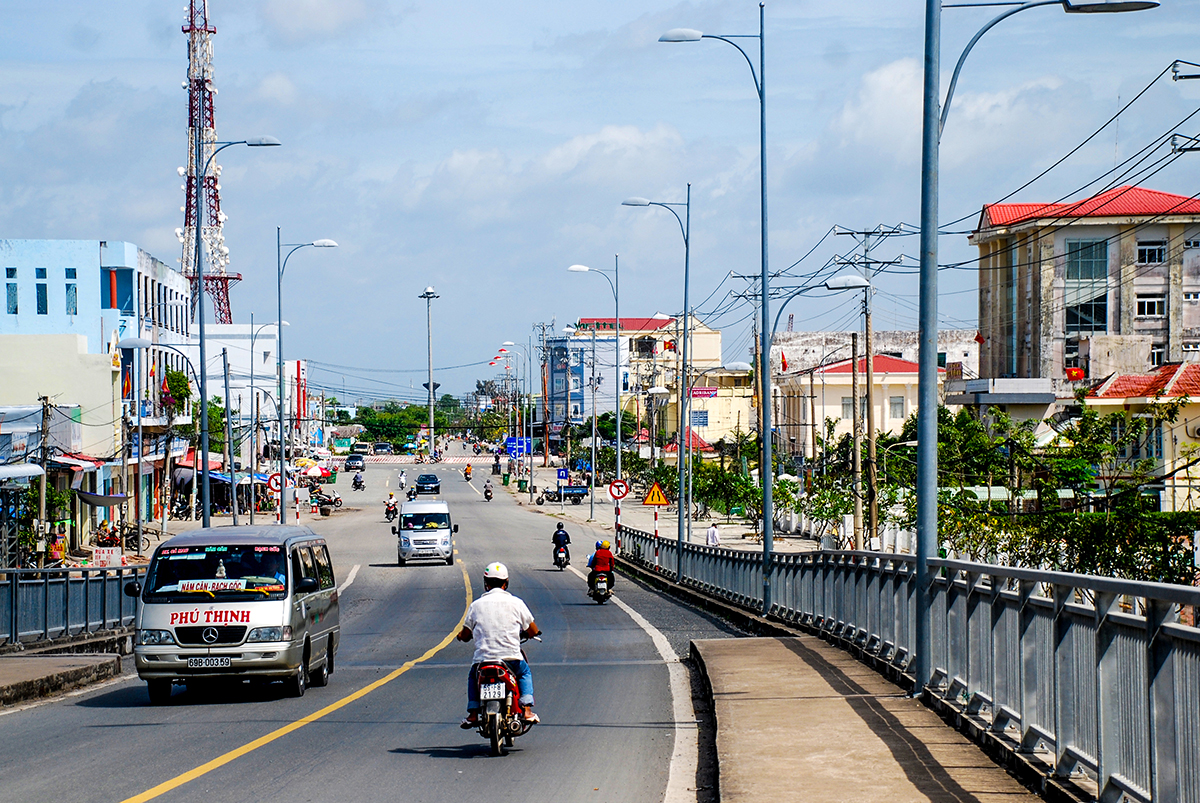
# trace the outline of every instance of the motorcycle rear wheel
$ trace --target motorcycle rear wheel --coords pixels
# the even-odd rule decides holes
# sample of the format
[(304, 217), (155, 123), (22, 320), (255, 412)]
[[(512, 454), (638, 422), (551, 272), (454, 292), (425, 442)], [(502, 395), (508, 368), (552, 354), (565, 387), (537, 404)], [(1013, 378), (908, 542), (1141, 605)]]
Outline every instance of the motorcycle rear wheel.
[(502, 730), (503, 724), (499, 713), (490, 713), (488, 716), (488, 730), (490, 739), (491, 753), (494, 756), (501, 756), (506, 754), (507, 750), (504, 744), (503, 732)]

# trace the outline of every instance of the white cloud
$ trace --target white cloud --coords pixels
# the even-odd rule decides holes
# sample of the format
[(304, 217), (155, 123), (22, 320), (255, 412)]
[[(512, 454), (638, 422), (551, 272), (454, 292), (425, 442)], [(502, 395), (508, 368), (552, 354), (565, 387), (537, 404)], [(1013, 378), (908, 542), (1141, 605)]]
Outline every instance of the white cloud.
[(260, 16), (272, 34), (279, 39), (291, 44), (328, 37), (334, 37), (363, 28), (386, 14), (386, 4), (378, 0), (264, 0), (259, 9)]
[(262, 99), (271, 101), (282, 106), (289, 106), (293, 104), (297, 95), (297, 88), (287, 76), (280, 72), (273, 72), (263, 78), (258, 87), (258, 96)]
[(903, 59), (888, 64), (863, 76), (857, 96), (845, 104), (831, 128), (840, 135), (842, 146), (851, 144), (872, 149), (884, 149), (888, 156), (905, 160), (920, 159), (920, 116), (922, 89), (922, 69), (917, 59)]

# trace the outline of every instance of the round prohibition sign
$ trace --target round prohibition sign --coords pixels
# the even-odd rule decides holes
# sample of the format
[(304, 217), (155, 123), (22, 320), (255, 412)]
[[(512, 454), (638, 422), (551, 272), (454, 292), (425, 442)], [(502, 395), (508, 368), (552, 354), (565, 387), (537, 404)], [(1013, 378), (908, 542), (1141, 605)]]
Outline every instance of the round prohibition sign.
[(268, 479), (268, 487), (271, 492), (279, 492), (281, 488), (281, 475), (278, 473), (273, 473)]
[(615, 480), (608, 485), (608, 493), (611, 498), (615, 500), (620, 500), (625, 498), (628, 494), (630, 489), (628, 483), (623, 480)]

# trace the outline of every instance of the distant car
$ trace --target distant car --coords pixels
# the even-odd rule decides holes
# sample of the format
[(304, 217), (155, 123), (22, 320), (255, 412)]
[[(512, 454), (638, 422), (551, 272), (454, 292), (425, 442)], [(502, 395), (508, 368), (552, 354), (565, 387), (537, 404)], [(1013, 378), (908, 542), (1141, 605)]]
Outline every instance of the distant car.
[(389, 455), (393, 454), (393, 449), (391, 444), (386, 442), (379, 442), (374, 444), (373, 451), (374, 455)]
[(365, 459), (363, 455), (359, 454), (351, 454), (346, 458), (343, 470), (346, 471), (360, 471), (365, 470)]
[(371, 453), (372, 447), (370, 443), (362, 442), (356, 442), (351, 447), (351, 452), (354, 454), (366, 455)]
[(415, 487), (418, 494), (426, 493), (433, 494), (440, 494), (440, 479), (437, 475), (431, 474), (422, 474), (417, 479)]

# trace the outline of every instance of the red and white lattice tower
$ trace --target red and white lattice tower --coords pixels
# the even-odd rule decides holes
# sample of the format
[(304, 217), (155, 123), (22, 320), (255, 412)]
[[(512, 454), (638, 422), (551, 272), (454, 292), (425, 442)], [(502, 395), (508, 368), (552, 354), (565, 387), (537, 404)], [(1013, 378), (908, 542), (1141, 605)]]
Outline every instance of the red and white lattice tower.
[[(191, 280), (193, 320), (200, 297), (200, 277), (198, 267), (195, 263), (196, 178), (215, 151), (217, 140), (214, 121), (213, 100), (216, 90), (213, 84), (213, 51), (211, 38), (216, 29), (208, 23), (207, 0), (189, 0), (189, 17), (182, 30), (188, 36), (189, 58), (188, 78), (185, 85), (189, 93), (189, 134), (187, 167), (184, 173), (186, 200), (182, 210), (185, 214), (184, 228), (179, 232), (183, 246), (182, 265), (184, 274)], [(241, 275), (228, 273), (228, 250), (224, 243), (223, 224), (225, 217), (221, 210), (219, 190), (220, 165), (211, 165), (204, 179), (204, 208), (201, 212), (201, 233), (205, 264), (204, 289), (212, 298), (215, 322), (222, 325), (232, 323), (229, 295), (229, 285), (241, 280)], [(196, 137), (201, 137), (200, 162), (196, 164)]]

